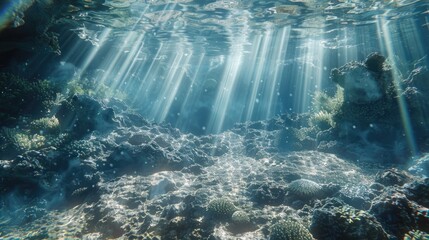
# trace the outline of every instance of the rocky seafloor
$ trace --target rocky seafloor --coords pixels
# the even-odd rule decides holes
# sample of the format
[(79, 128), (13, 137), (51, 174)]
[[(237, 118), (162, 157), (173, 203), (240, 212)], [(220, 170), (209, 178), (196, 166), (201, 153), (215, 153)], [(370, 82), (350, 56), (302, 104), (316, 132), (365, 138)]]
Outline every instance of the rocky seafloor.
[[(49, 117), (31, 121), (19, 116), (27, 112), (4, 107), (0, 143), (0, 238), (5, 239), (295, 239), (428, 239), (429, 225), (429, 159), (427, 141), (429, 132), (424, 121), (427, 107), (425, 82), (429, 75), (427, 70), (420, 68), (403, 81), (404, 91), (400, 94), (410, 106), (410, 125), (415, 131), (416, 145), (405, 144), (407, 130), (398, 119), (397, 92), (392, 91), (393, 81), (381, 55), (372, 53), (364, 62), (353, 62), (333, 71), (333, 80), (344, 89), (343, 97), (320, 97), (330, 108), (322, 106), (321, 112), (304, 114), (285, 114), (269, 120), (237, 124), (234, 128), (218, 134), (198, 136), (180, 131), (168, 125), (151, 123), (129, 109), (123, 102), (113, 99), (100, 101), (86, 95), (74, 95), (51, 104), (54, 110), (47, 113)], [(2, 84), (10, 79), (10, 75), (1, 75)], [(413, 153), (412, 147), (421, 149), (421, 154)], [(14, 101), (14, 94), (3, 100)], [(366, 83), (362, 83), (362, 76), (366, 77)]]
[[(399, 169), (405, 166), (354, 162), (340, 158), (333, 154), (304, 148), (296, 151), (285, 151), (285, 141), (280, 141), (283, 129), (298, 121), (288, 114), (268, 121), (241, 124), (231, 130), (217, 135), (197, 136), (182, 133), (177, 129), (147, 122), (140, 116), (116, 109), (117, 115), (101, 115), (106, 109), (93, 100), (82, 96), (79, 101), (92, 102), (96, 113), (92, 121), (97, 123), (97, 128), (79, 139), (70, 141), (60, 147), (56, 147), (27, 151), (13, 159), (0, 161), (1, 191), (1, 212), (0, 233), (2, 239), (224, 239), (368, 239), (401, 239), (429, 231), (429, 180)], [(71, 126), (76, 132), (83, 120), (75, 120)], [(417, 163), (425, 162), (424, 156)]]

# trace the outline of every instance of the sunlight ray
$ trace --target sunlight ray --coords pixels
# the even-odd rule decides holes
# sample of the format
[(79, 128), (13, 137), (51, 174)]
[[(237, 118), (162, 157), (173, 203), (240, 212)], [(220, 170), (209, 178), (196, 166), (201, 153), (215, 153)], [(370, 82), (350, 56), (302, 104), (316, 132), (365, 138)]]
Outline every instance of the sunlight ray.
[(207, 128), (208, 131), (216, 133), (221, 131), (224, 123), (230, 101), (231, 95), (233, 91), (243, 58), (242, 47), (238, 47), (238, 49), (232, 53), (228, 58), (226, 62), (226, 67), (222, 76), (220, 85), (218, 89), (217, 96), (213, 107), (212, 112)]
[(112, 76), (114, 78), (112, 82), (109, 87), (111, 91), (115, 92), (114, 91), (120, 88), (122, 84), (126, 84), (128, 80), (128, 75), (130, 71), (134, 64), (136, 58), (143, 44), (144, 35), (140, 34), (130, 45), (132, 46), (130, 50), (126, 53), (127, 55), (124, 61), (121, 62), (121, 66), (118, 70), (116, 74)]
[(273, 116), (274, 114), (276, 104), (276, 100), (279, 94), (279, 84), (280, 84), (283, 71), (283, 60), (285, 59), (288, 45), (289, 41), (290, 31), (291, 29), (289, 25), (288, 27), (283, 27), (280, 32), (275, 38), (275, 43), (273, 48), (271, 49), (275, 51), (273, 58), (273, 62), (270, 66), (271, 70), (269, 70), (274, 72), (268, 79), (268, 85), (266, 88), (266, 93), (264, 93), (265, 99), (263, 102), (267, 105), (266, 110), (264, 115), (264, 119), (268, 119), (268, 118)]
[(268, 60), (268, 56), (267, 56), (272, 36), (270, 35), (272, 34), (271, 30), (267, 30), (258, 42), (258, 43), (253, 51), (256, 55), (255, 57), (255, 61), (254, 65), (250, 66), (250, 69), (254, 69), (253, 74), (251, 80), (252, 85), (250, 88), (250, 95), (247, 102), (248, 107), (244, 121), (248, 121), (252, 119), (254, 109), (256, 104), (260, 103), (260, 99), (258, 99), (258, 92), (260, 88), (264, 81), (263, 76), (265, 68), (265, 64)]
[(98, 84), (96, 90), (100, 90), (104, 86), (111, 86), (112, 82), (116, 81), (120, 81), (123, 79), (114, 79), (115, 74), (114, 74), (117, 70), (118, 65), (121, 65), (121, 59), (126, 51), (131, 45), (135, 43), (136, 39), (138, 38), (138, 34), (134, 32), (131, 32), (121, 41), (122, 43), (119, 49), (113, 51), (105, 57), (103, 62), (102, 67), (105, 71), (97, 81)]
[(186, 93), (183, 103), (178, 114), (179, 114), (178, 119), (177, 125), (180, 127), (181, 126), (185, 126), (187, 121), (185, 118), (179, 117), (189, 112), (190, 108), (194, 108), (196, 107), (194, 103), (198, 100), (198, 96), (200, 92), (194, 90), (194, 87), (199, 79), (201, 72), (200, 74), (200, 69), (202, 64), (205, 57), (205, 56), (204, 52), (198, 56), (196, 56), (197, 60), (196, 59), (196, 63), (194, 66), (195, 68), (193, 76), (190, 76), (190, 86)]
[(397, 54), (401, 54), (398, 58), (402, 59), (404, 52), (401, 42), (397, 42), (397, 45), (393, 40), (392, 35), (396, 28), (383, 16), (377, 19), (379, 22), (377, 26), (380, 27), (381, 36), (383, 40), (383, 45), (386, 49), (393, 73), (393, 79), (397, 97), (402, 122), (405, 132), (405, 136), (410, 149), (413, 156), (418, 155), (418, 150), (413, 128), (411, 122), (408, 106), (405, 99), (403, 93), (402, 95), (403, 90), (401, 86), (401, 74), (399, 71), (399, 64), (396, 58)]
[(149, 96), (149, 90), (152, 89), (152, 85), (156, 82), (158, 75), (157, 75), (163, 64), (160, 63), (165, 60), (166, 56), (166, 50), (164, 49), (164, 45), (165, 44), (161, 43), (155, 54), (149, 67), (146, 71), (142, 80), (137, 88), (137, 93), (132, 100), (133, 103), (139, 103), (146, 102)]
[(308, 112), (311, 107), (311, 97), (316, 89), (320, 86), (321, 82), (322, 75), (323, 69), (323, 55), (324, 48), (321, 47), (321, 40), (311, 39), (307, 39), (303, 44), (301, 48), (298, 53), (299, 56), (303, 56), (301, 60), (300, 66), (298, 67), (297, 80), (297, 86), (295, 90), (295, 99), (299, 101), (294, 105), (297, 112)]
[(189, 66), (189, 62), (192, 56), (192, 52), (188, 52), (181, 48), (176, 49), (176, 55), (173, 60), (172, 64), (168, 64), (169, 70), (164, 80), (161, 85), (160, 91), (158, 95), (160, 99), (154, 104), (150, 115), (158, 122), (163, 122), (166, 118), (172, 104), (176, 99), (177, 92), (184, 78), (186, 71)]
[(93, 61), (102, 47), (104, 42), (108, 39), (112, 30), (113, 29), (107, 28), (105, 28), (101, 33), (99, 37), (99, 45), (97, 46), (93, 46), (91, 49), (91, 50), (87, 56), (86, 56), (84, 61), (81, 67), (80, 73), (77, 77), (79, 80), (86, 71), (89, 66)]

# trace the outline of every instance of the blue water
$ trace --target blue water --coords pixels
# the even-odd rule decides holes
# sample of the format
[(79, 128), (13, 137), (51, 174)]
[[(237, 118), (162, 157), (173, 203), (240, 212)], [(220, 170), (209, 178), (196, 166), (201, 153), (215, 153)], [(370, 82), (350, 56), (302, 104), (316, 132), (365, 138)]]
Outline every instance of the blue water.
[(428, 3), (424, 1), (303, 1), (116, 1), (75, 1), (66, 6), (56, 3), (51, 7), (47, 2), (46, 14), (54, 14), (55, 20), (48, 28), (57, 34), (60, 55), (44, 54), (35, 54), (22, 63), (21, 71), (50, 78), (54, 81), (83, 81), (95, 88), (128, 101), (131, 107), (148, 119), (158, 122), (166, 122), (184, 131), (198, 134), (215, 133), (231, 128), (235, 123), (267, 119), (282, 113), (298, 113), (312, 111), (312, 98), (316, 91), (336, 91), (329, 78), (330, 70), (351, 61), (362, 61), (370, 52), (379, 52), (388, 57), (401, 74), (406, 75), (412, 68), (412, 64), (428, 54)]

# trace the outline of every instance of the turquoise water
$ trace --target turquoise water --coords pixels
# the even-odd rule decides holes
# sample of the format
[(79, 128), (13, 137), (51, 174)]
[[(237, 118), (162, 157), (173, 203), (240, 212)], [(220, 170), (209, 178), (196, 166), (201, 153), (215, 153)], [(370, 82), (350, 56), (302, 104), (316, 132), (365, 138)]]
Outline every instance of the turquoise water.
[(378, 239), (427, 239), (429, 235), (429, 58), (429, 2), (425, 0), (294, 0), (272, 1), (212, 0), (0, 0), (0, 239), (295, 239), (343, 240)]
[[(31, 74), (64, 81), (87, 79), (94, 88), (107, 88), (109, 93), (126, 96), (132, 107), (148, 119), (158, 122), (167, 122), (180, 129), (198, 134), (215, 133), (231, 128), (237, 122), (268, 119), (285, 112), (306, 112), (311, 110), (311, 100), (316, 91), (332, 90), (334, 86), (329, 79), (330, 70), (353, 60), (362, 61), (370, 52), (379, 52), (388, 57), (398, 71), (405, 75), (412, 69), (411, 64), (427, 55), (428, 22), (427, 3), (423, 1), (302, 1), (72, 1), (65, 3), (38, 1), (29, 10), (27, 23), (25, 13), (16, 15), (8, 25), (31, 24), (34, 31), (24, 30), (20, 32), (26, 38), (12, 39), (19, 53), (30, 54), (29, 58), (11, 66)], [(56, 56), (35, 49), (29, 53), (26, 48), (33, 47), (29, 34), (46, 35), (44, 48), (50, 47), (60, 55)], [(11, 1), (9, 5), (4, 5), (3, 10), (19, 12), (27, 8)], [(39, 15), (40, 10), (48, 16)]]

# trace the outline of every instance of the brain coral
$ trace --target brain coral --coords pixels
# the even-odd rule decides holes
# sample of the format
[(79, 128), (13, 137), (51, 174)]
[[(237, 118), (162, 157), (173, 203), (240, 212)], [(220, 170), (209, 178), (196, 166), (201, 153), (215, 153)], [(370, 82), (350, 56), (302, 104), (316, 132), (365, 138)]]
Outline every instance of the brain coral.
[(305, 179), (299, 179), (294, 181), (293, 181), (288, 185), (287, 189), (289, 193), (298, 198), (303, 200), (307, 200), (315, 198), (319, 195), (321, 194), (322, 187), (317, 183), (313, 181)]
[(219, 219), (227, 219), (231, 218), (232, 215), (237, 209), (231, 201), (227, 199), (221, 198), (217, 199), (215, 199), (209, 202), (207, 209), (208, 213), (212, 216)]
[(298, 222), (291, 220), (287, 220), (274, 224), (271, 228), (270, 240), (313, 240), (313, 238), (311, 234), (303, 225)]

